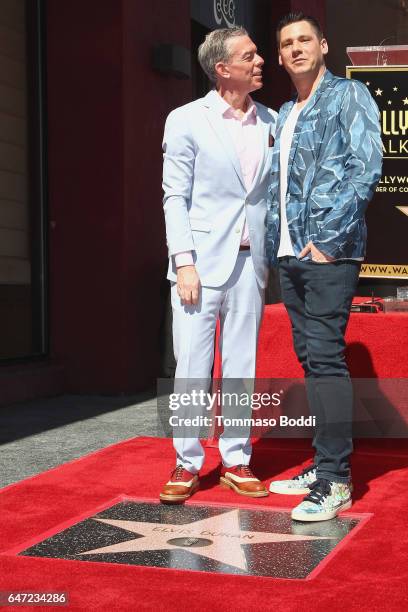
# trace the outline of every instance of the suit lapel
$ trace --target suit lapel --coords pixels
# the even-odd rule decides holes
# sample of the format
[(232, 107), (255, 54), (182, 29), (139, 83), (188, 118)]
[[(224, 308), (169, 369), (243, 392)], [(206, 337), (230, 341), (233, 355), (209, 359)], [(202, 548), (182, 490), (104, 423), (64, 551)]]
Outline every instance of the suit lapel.
[(322, 95), (327, 89), (330, 86), (333, 79), (333, 75), (327, 68), (319, 84), (310, 101), (307, 105), (303, 114), (303, 120), (306, 119), (316, 105)]
[[(280, 189), (280, 152), (281, 144), (280, 142), (282, 129), (290, 112), (293, 107), (293, 102), (286, 104), (285, 108), (280, 110), (279, 115), (277, 119), (275, 139), (275, 143), (273, 147), (272, 153), (271, 168), (271, 175), (277, 177), (277, 181), (275, 183), (278, 189)], [(277, 193), (275, 197), (278, 197)]]
[(204, 97), (203, 101), (207, 111), (206, 114), (208, 121), (216, 136), (226, 152), (243, 187), (246, 190), (240, 163), (233, 143), (227, 129), (214, 96), (219, 96), (213, 89)]
[[(285, 109), (280, 111), (277, 122), (277, 126), (276, 131), (274, 149), (273, 148), (274, 159), (279, 160), (279, 155), (280, 149), (280, 142), (282, 130), (288, 116), (293, 107), (294, 102), (288, 103), (287, 104)], [(277, 167), (272, 169), (276, 170), (274, 171), (279, 171), (279, 167)]]
[(272, 124), (263, 117), (264, 110), (255, 103), (257, 110), (257, 121), (261, 132), (262, 144), (261, 154), (257, 170), (255, 175), (251, 186), (250, 191), (255, 187), (259, 179), (262, 175), (269, 146), (269, 139), (272, 134)]

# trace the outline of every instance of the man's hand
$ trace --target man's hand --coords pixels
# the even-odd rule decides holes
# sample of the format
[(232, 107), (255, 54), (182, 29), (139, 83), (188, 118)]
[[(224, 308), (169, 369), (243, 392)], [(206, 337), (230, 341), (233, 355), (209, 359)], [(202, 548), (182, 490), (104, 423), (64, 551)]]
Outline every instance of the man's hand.
[(307, 255), (310, 251), (312, 256), (312, 260), (317, 262), (324, 263), (335, 261), (335, 258), (325, 254), (314, 246), (314, 244), (310, 241), (304, 248), (299, 255), (299, 259), (301, 259)]
[(183, 266), (177, 269), (177, 292), (183, 303), (187, 305), (188, 304), (196, 305), (198, 302), (200, 289), (201, 285), (199, 276), (194, 265), (186, 265), (188, 266)]

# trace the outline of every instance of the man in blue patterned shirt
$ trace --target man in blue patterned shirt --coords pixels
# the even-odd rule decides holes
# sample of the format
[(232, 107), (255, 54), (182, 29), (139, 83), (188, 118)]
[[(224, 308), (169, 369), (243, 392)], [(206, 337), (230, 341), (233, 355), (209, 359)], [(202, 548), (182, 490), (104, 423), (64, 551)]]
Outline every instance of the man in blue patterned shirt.
[(361, 263), (365, 255), (366, 229), (364, 214), (381, 174), (382, 148), (378, 109), (365, 85), (357, 81), (335, 77), (326, 69), (325, 62), (328, 46), (318, 21), (301, 13), (292, 13), (283, 18), (277, 28), (279, 62), (288, 72), (297, 91), (297, 98), (283, 105), (279, 113), (269, 194), (267, 245), (269, 258), (273, 264), (278, 260), (283, 300), (291, 320), (295, 351), (305, 373), (307, 395), (311, 413), (317, 419), (313, 443), (315, 454), (314, 463), (291, 480), (271, 482), (271, 492), (287, 494), (308, 494), (292, 512), (292, 519), (304, 521), (318, 521), (330, 519), (351, 506), (351, 480), (349, 459), (352, 451), (352, 387), (344, 355), (345, 343), (344, 337), (352, 301), (356, 291)]

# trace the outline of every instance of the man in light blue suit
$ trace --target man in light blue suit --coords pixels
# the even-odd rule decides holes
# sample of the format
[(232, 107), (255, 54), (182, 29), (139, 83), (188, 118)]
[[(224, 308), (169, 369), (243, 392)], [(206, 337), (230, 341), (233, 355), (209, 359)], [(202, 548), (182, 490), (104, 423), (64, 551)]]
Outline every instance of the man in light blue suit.
[[(173, 341), (177, 364), (175, 391), (193, 390), (195, 384), (210, 380), (213, 361), (216, 323), (219, 317), (223, 379), (250, 379), (255, 377), (257, 338), (262, 315), (267, 269), (265, 246), (265, 224), (269, 178), (276, 113), (252, 100), (249, 93), (261, 88), (263, 60), (245, 29), (237, 28), (215, 30), (207, 35), (199, 50), (199, 62), (215, 87), (205, 97), (174, 110), (167, 118), (163, 142), (164, 160), (163, 174), (164, 206), (169, 257), (169, 270), (173, 315)], [(268, 494), (263, 484), (254, 476), (249, 467), (251, 448), (249, 433), (241, 431), (236, 437), (224, 431), (219, 443), (222, 460), (221, 483), (243, 496), (260, 497)], [(166, 503), (180, 503), (192, 495), (199, 485), (199, 473), (205, 456), (196, 431), (185, 435), (181, 432), (175, 436), (176, 466), (159, 497)], [(197, 407), (187, 406), (182, 415), (197, 416)]]
[(269, 257), (274, 264), (278, 259), (283, 299), (291, 320), (295, 351), (305, 373), (307, 394), (311, 413), (317, 418), (313, 445), (316, 452), (313, 464), (291, 480), (271, 482), (271, 492), (287, 494), (308, 494), (292, 512), (292, 519), (303, 521), (318, 521), (330, 519), (351, 506), (351, 479), (349, 458), (352, 450), (352, 387), (344, 355), (345, 344), (344, 336), (366, 246), (366, 228), (364, 213), (381, 175), (382, 149), (378, 108), (363, 83), (333, 76), (326, 68), (324, 59), (329, 47), (318, 22), (313, 18), (297, 12), (282, 19), (277, 28), (279, 60), (289, 74), (297, 91), (297, 98), (283, 105), (279, 113), (275, 147), (273, 153), (267, 236)]

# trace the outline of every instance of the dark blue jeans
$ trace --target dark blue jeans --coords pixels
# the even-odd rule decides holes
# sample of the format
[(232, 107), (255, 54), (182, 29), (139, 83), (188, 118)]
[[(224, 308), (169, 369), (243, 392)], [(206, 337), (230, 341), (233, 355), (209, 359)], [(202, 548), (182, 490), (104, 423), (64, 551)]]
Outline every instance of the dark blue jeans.
[(295, 257), (283, 257), (279, 263), (282, 296), (291, 321), (294, 346), (298, 358), (304, 370), (307, 395), (311, 415), (317, 417), (313, 444), (318, 477), (337, 482), (348, 482), (350, 478), (350, 455), (352, 451), (352, 407), (353, 403), (352, 386), (344, 354), (345, 344), (344, 337), (349, 317), (351, 303), (356, 291), (361, 263), (350, 260), (338, 261), (330, 263), (317, 263), (310, 261), (300, 261)]

